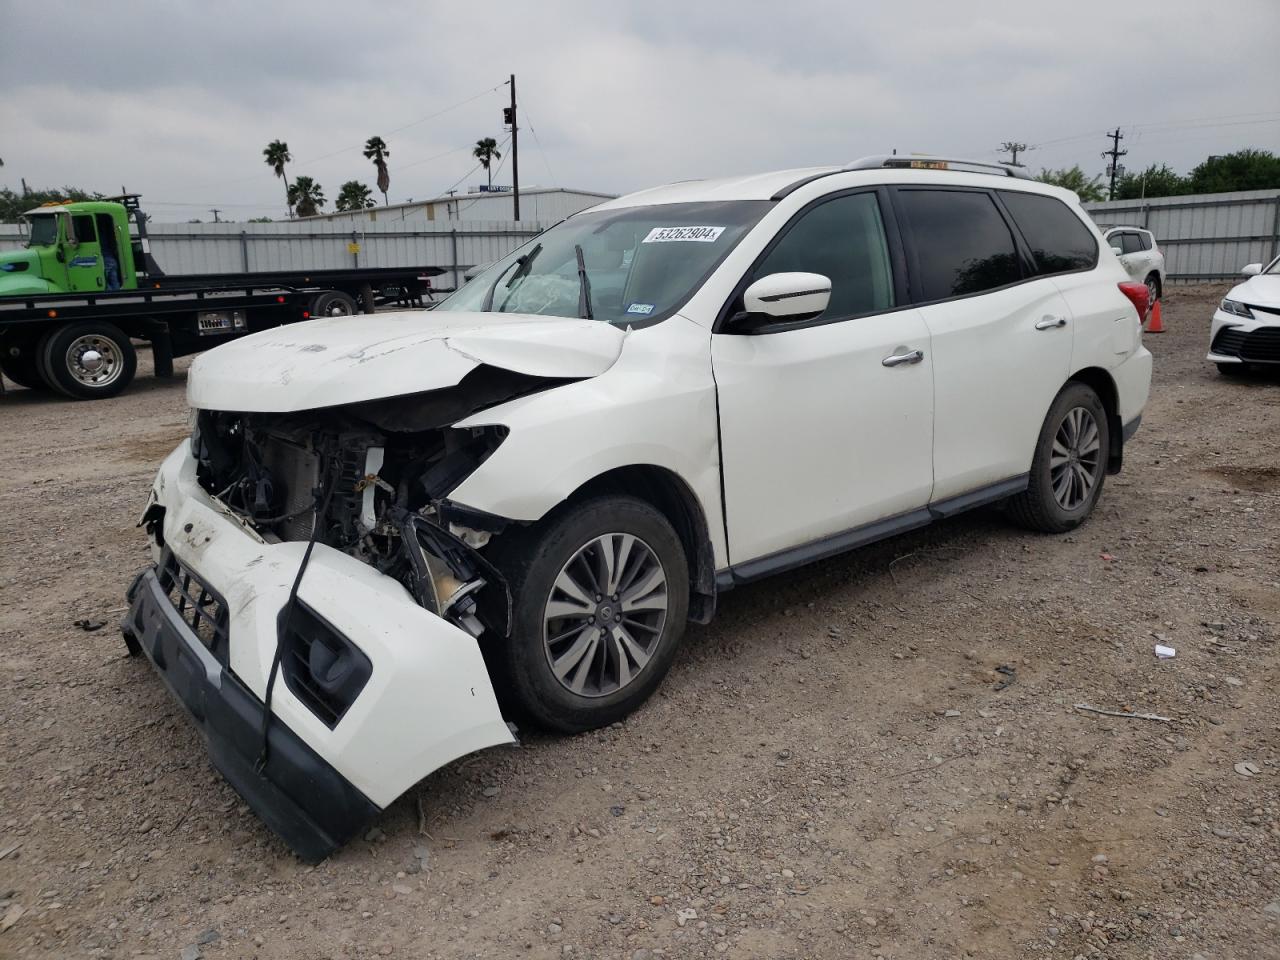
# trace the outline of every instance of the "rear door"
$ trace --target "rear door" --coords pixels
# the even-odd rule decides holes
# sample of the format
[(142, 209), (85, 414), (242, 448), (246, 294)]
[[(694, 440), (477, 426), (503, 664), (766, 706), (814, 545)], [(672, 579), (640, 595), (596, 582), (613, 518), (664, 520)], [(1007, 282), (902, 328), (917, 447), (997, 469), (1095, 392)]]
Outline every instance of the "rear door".
[(935, 396), (933, 501), (940, 501), (1015, 478), (1028, 473), (1038, 434), (1050, 404), (1069, 374), (1072, 328), (1066, 302), (1050, 277), (1037, 277), (1033, 261), (993, 191), (978, 188), (916, 187), (896, 187), (893, 200), (904, 224), (912, 282), (912, 294), (929, 329), (932, 343)]
[(736, 565), (803, 545), (815, 544), (827, 537), (925, 507), (932, 487), (933, 373), (928, 331), (918, 311), (908, 307), (900, 254), (894, 271), (897, 234), (886, 235), (885, 191), (863, 190), (822, 198), (798, 213), (741, 282), (729, 312), (740, 309), (741, 291), (755, 279), (781, 272), (815, 272), (832, 280), (832, 296), (827, 311), (815, 319), (735, 332), (732, 324), (712, 334), (712, 356), (720, 419), (723, 484), (730, 561)]

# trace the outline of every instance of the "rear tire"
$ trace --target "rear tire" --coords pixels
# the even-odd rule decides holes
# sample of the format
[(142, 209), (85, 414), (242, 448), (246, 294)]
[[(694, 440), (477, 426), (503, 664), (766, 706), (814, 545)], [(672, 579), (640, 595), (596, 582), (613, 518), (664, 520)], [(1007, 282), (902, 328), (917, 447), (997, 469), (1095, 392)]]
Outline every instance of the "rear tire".
[(312, 302), (311, 312), (312, 318), (352, 316), (359, 312), (355, 300), (347, 294), (339, 291), (327, 291), (317, 295)]
[(1105, 409), (1096, 392), (1084, 383), (1068, 382), (1052, 403), (1041, 430), (1032, 463), (1027, 491), (1010, 498), (1008, 505), (1009, 515), (1023, 527), (1046, 533), (1062, 533), (1078, 527), (1091, 513), (1102, 491), (1110, 448), (1109, 427)]
[(1153, 309), (1156, 302), (1160, 299), (1162, 291), (1158, 275), (1154, 273), (1148, 275), (1144, 282), (1148, 291), (1148, 314)]
[(49, 389), (39, 371), (37, 341), (23, 341), (7, 342), (0, 346), (0, 372), (15, 383), (28, 389), (44, 391)]
[(630, 496), (606, 495), (562, 508), (528, 529), (510, 531), (497, 542), (491, 557), (507, 578), (512, 596), (511, 636), (490, 645), (486, 653), (502, 694), (542, 727), (570, 734), (609, 725), (632, 713), (653, 693), (671, 666), (684, 632), (689, 600), (688, 562), (681, 542), (668, 520), (650, 504)]
[(45, 336), (39, 347), (40, 373), (51, 387), (75, 399), (103, 399), (117, 395), (129, 385), (136, 372), (136, 352), (128, 336), (115, 325), (100, 321), (83, 321), (58, 328)]

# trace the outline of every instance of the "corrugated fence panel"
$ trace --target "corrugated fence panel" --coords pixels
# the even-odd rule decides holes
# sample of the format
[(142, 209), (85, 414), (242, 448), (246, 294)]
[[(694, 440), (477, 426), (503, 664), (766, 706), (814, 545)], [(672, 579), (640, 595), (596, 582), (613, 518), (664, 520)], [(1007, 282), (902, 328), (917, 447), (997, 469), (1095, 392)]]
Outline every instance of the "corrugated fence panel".
[(1152, 231), (1165, 255), (1167, 272), (1170, 280), (1188, 282), (1235, 279), (1244, 265), (1255, 262), (1266, 263), (1280, 255), (1280, 190), (1255, 191), (1092, 203), (1083, 205), (1100, 227), (1123, 226), (1141, 226)]
[[(436, 282), (441, 289), (458, 285), (465, 270), (497, 260), (551, 224), (543, 222), (473, 221), (428, 221), (422, 219), (361, 223), (318, 220), (304, 222), (193, 224), (149, 223), (153, 254), (167, 274), (226, 273), (298, 269), (331, 269), (355, 266), (383, 267), (436, 266), (449, 271)], [(1232, 279), (1247, 262), (1267, 262), (1280, 255), (1280, 189), (1085, 204), (1085, 208), (1100, 226), (1142, 226), (1153, 231), (1164, 252), (1171, 281)], [(25, 240), (16, 224), (0, 224), (0, 250), (19, 248)], [(358, 242), (360, 252), (352, 254), (348, 244)]]
[[(500, 258), (549, 226), (543, 222), (469, 221), (411, 221), (356, 224), (327, 221), (199, 224), (149, 223), (148, 230), (153, 255), (166, 274), (234, 273), (285, 270), (314, 270), (359, 267), (441, 267), (449, 271), (435, 282), (439, 288), (457, 287), (465, 270)], [(25, 240), (16, 224), (0, 224), (0, 250), (20, 248)], [(352, 254), (349, 244), (358, 243), (359, 251)]]

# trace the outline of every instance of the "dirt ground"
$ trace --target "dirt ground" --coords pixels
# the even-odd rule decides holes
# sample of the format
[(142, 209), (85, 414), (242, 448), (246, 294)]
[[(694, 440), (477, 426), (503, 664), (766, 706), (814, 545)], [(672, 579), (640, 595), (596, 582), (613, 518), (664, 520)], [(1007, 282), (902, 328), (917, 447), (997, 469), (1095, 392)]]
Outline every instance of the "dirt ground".
[[(726, 595), (713, 625), (693, 628), (660, 694), (623, 725), (571, 739), (526, 733), (520, 747), (478, 753), (432, 776), (386, 812), (370, 833), (316, 868), (292, 858), (210, 766), (201, 740), (145, 662), (128, 658), (116, 627), (128, 579), (146, 562), (143, 533), (133, 528), (157, 462), (185, 433), (184, 381), (141, 378), (122, 398), (93, 404), (58, 401), (15, 388), (0, 407), (0, 957), (317, 958), (696, 958), (1280, 958), (1280, 550), (1280, 378), (1228, 380), (1203, 359), (1212, 307), (1222, 288), (1175, 290), (1164, 311), (1169, 332), (1146, 337), (1157, 363), (1147, 416), (1091, 522), (1069, 536), (1036, 536), (1010, 528), (995, 510), (978, 513)], [(1075, 704), (1168, 717), (1168, 722), (1083, 712)], [(94, 633), (74, 625), (84, 617), (110, 621)], [(1176, 659), (1157, 660), (1155, 643), (1176, 647)]]

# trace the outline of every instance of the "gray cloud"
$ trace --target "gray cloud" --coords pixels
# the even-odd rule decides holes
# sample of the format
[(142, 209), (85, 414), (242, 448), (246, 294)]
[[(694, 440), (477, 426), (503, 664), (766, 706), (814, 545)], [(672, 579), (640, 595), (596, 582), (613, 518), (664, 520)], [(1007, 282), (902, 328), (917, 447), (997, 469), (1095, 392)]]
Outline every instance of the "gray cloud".
[(318, 178), (332, 201), (344, 179), (373, 180), (373, 169), (356, 148), (368, 135), (382, 134), (391, 145), (392, 198), (426, 197), (453, 185), (481, 182), (468, 148), (481, 135), (499, 138), (505, 86), (426, 122), (390, 132), (518, 76), (525, 126), (521, 140), (521, 179), (620, 192), (673, 179), (832, 162), (893, 148), (995, 157), (999, 141), (1012, 138), (1043, 145), (1025, 158), (1033, 167), (1078, 164), (1100, 173), (1104, 129), (1125, 126), (1130, 168), (1162, 161), (1186, 171), (1205, 156), (1251, 145), (1280, 151), (1280, 64), (1274, 55), (1280, 8), (1273, 0), (1162, 0), (1155, 21), (1149, 5), (1092, 0), (1061, 4), (926, 0), (898, 4), (663, 0), (612, 5), (579, 0), (472, 5), (396, 2), (365, 6), (290, 2), (9, 4), (1, 34), (0, 183), (140, 189), (159, 218), (204, 217), (212, 204), (234, 217), (283, 213), (283, 188), (261, 161), (261, 148), (277, 136), (288, 141), (297, 162), (291, 170)]

